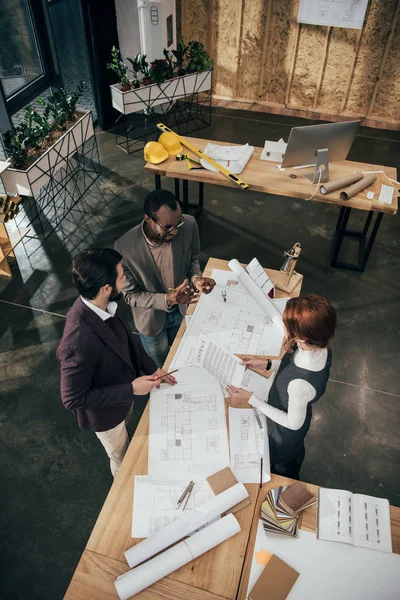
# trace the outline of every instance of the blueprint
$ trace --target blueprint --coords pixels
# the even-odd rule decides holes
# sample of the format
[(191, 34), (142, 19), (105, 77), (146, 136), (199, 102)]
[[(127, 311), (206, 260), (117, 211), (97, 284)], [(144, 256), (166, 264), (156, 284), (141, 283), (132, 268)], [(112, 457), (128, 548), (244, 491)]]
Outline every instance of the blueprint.
[(300, 0), (298, 12), (297, 22), (302, 23), (317, 25), (341, 27), (357, 29), (362, 29), (366, 10), (368, 4), (368, 0)]
[(259, 412), (258, 414), (263, 424), (262, 430), (258, 424), (253, 409), (242, 409), (229, 407), (229, 425), (230, 439), (231, 469), (238, 481), (245, 483), (260, 483), (261, 456), (263, 459), (263, 482), (270, 481), (270, 465), (268, 441), (266, 416)]
[(224, 396), (218, 383), (207, 384), (178, 384), (173, 387), (164, 384), (157, 390), (152, 390), (150, 400), (149, 451), (149, 476), (153, 481), (204, 480), (213, 473), (229, 465), (229, 455)]
[(144, 538), (162, 529), (181, 516), (183, 511), (186, 516), (214, 496), (206, 480), (196, 482), (184, 510), (183, 509), (185, 502), (177, 509), (177, 502), (189, 482), (176, 482), (152, 481), (146, 476), (135, 476), (132, 528), (132, 538)]

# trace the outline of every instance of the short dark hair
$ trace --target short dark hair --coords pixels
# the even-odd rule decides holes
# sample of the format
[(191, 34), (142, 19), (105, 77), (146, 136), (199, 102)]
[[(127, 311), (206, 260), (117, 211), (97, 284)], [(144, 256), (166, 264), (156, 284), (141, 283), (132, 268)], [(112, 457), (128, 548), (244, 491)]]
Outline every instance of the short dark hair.
[(88, 300), (92, 300), (97, 297), (101, 287), (108, 285), (114, 287), (117, 277), (117, 272), (116, 267), (122, 260), (120, 253), (113, 249), (107, 248), (100, 248), (98, 249), (86, 249), (82, 251), (74, 257), (72, 265), (72, 275), (74, 284), (80, 295)]
[(178, 206), (178, 203), (173, 193), (167, 190), (163, 189), (158, 189), (160, 190), (155, 190), (149, 193), (146, 198), (144, 204), (144, 211), (146, 215), (152, 218), (154, 217), (156, 212), (164, 205), (168, 206), (172, 210), (176, 210)]

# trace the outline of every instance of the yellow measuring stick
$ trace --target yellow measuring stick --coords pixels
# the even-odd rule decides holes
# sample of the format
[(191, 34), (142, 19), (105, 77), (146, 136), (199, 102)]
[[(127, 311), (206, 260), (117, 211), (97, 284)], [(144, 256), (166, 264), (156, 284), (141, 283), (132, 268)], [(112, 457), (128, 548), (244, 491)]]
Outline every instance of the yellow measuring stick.
[(220, 165), (201, 151), (196, 148), (196, 147), (174, 132), (169, 128), (162, 123), (158, 123), (157, 128), (163, 132), (169, 132), (174, 134), (179, 140), (179, 142), (200, 158), (204, 159), (210, 164), (216, 168), (217, 168), (219, 172), (226, 176), (229, 180), (243, 190), (248, 189), (249, 185)]

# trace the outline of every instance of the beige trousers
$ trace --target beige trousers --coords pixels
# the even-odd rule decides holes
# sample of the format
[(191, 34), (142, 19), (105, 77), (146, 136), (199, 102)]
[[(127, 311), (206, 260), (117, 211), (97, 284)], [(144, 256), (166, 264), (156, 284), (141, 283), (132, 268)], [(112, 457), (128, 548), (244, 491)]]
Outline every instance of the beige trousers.
[(131, 416), (133, 408), (133, 404), (125, 420), (113, 428), (103, 432), (94, 432), (102, 444), (110, 460), (110, 468), (114, 479), (118, 472), (129, 444), (129, 440), (126, 425)]

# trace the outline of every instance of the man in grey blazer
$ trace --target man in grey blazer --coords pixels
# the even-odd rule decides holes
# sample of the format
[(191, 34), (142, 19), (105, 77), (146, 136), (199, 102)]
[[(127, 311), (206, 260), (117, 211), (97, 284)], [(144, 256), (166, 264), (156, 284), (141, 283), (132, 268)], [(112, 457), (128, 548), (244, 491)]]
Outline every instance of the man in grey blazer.
[(160, 368), (163, 364), (189, 304), (196, 303), (200, 292), (208, 293), (212, 291), (216, 281), (202, 276), (199, 261), (200, 245), (198, 227), (195, 219), (188, 215), (183, 215), (179, 204), (171, 192), (162, 189), (151, 192), (146, 198), (144, 205), (144, 220), (117, 240), (114, 247), (123, 257), (122, 265), (126, 279), (123, 290), (125, 300), (131, 307), (135, 324), (139, 332), (143, 346)]

